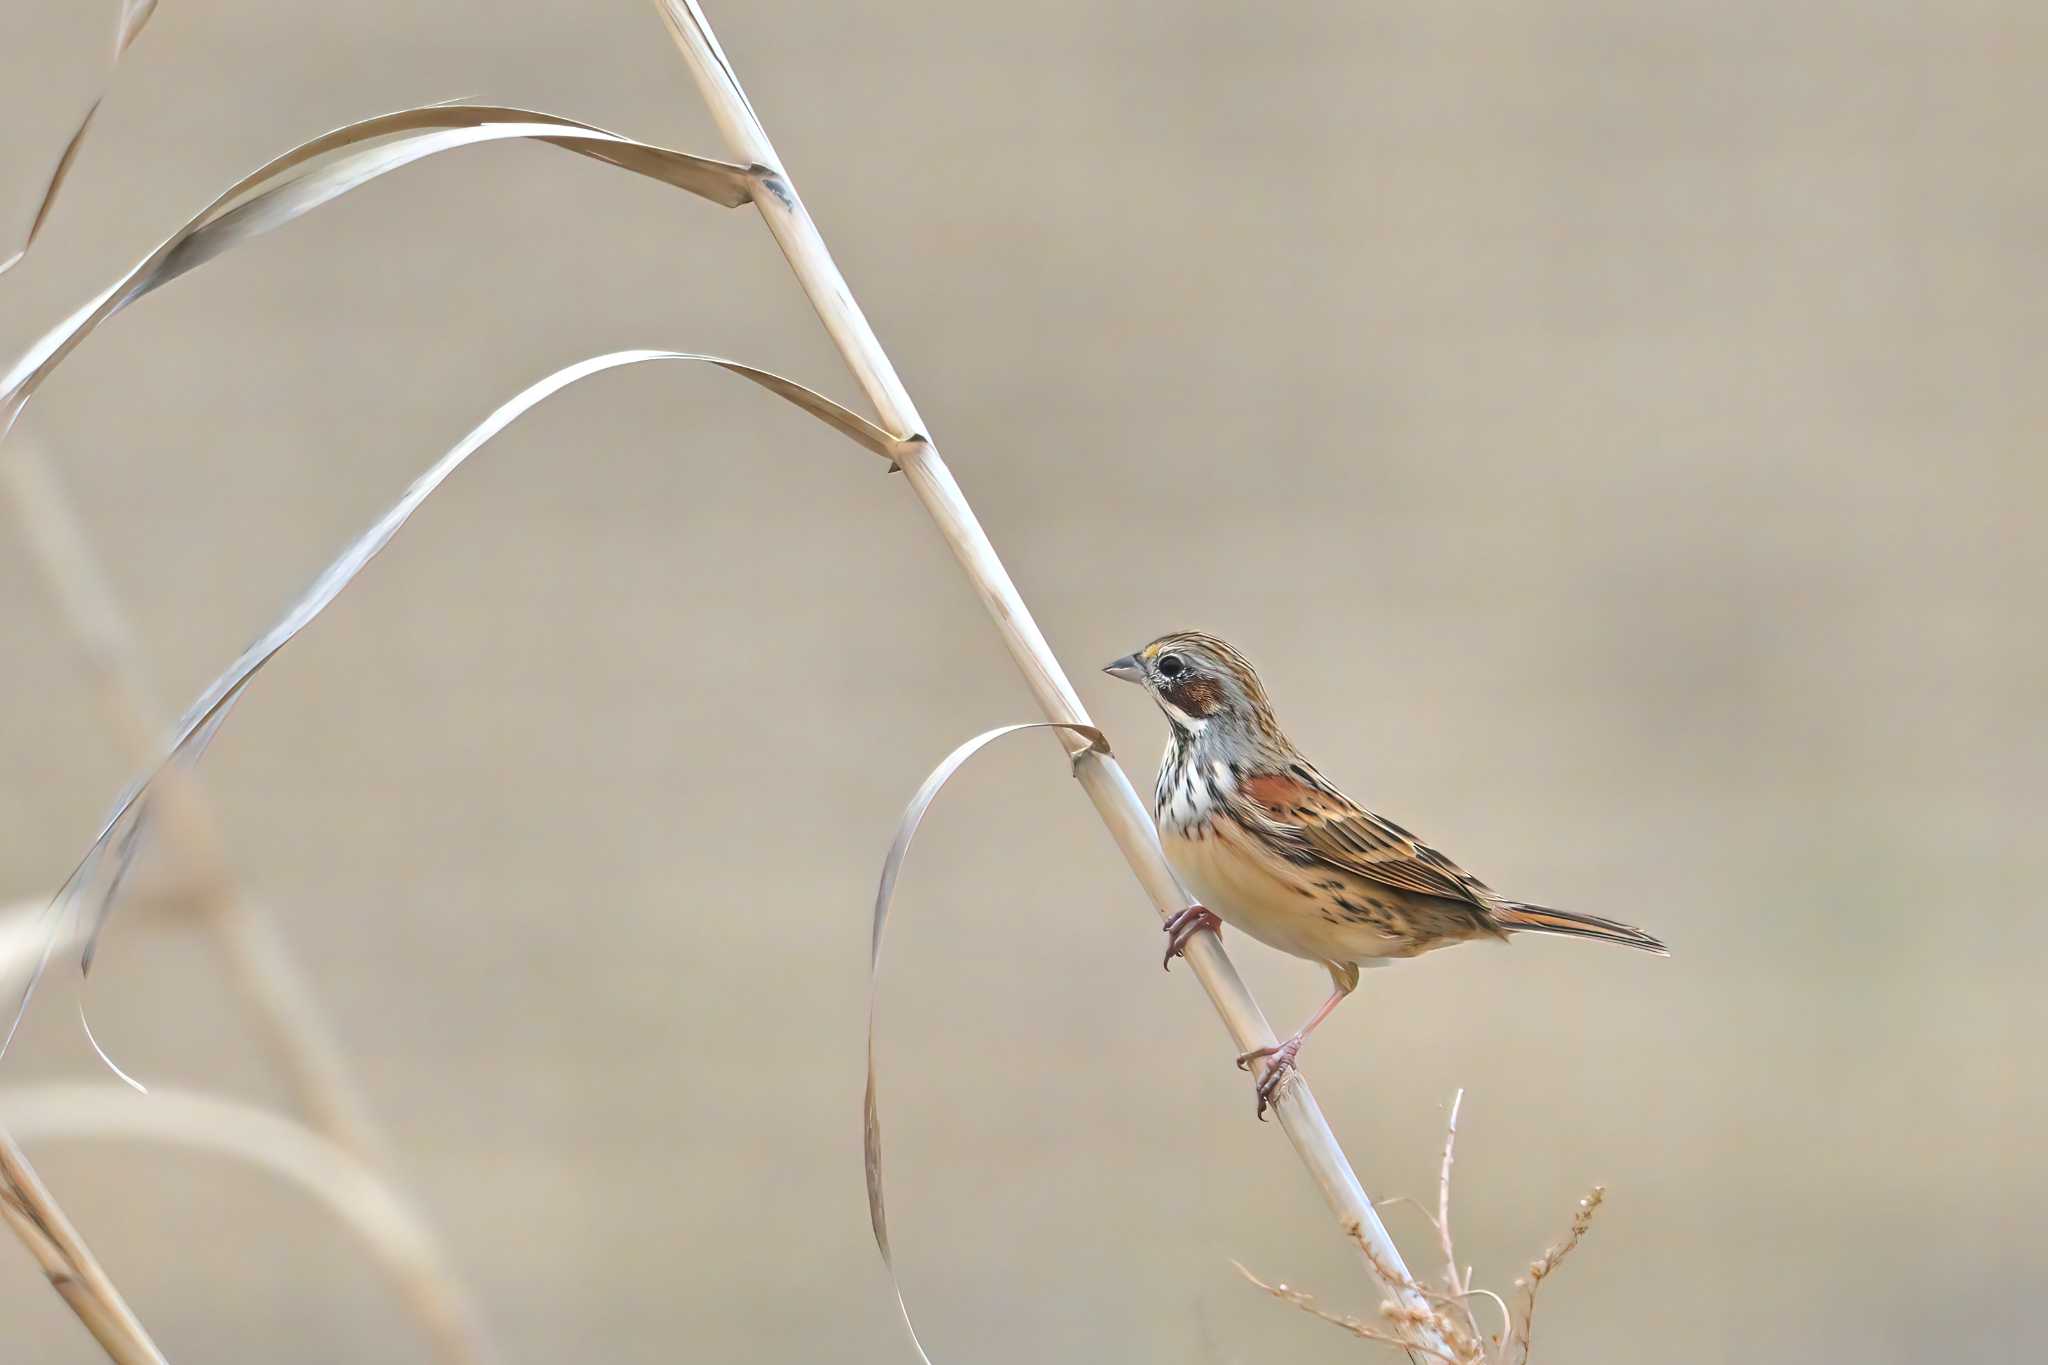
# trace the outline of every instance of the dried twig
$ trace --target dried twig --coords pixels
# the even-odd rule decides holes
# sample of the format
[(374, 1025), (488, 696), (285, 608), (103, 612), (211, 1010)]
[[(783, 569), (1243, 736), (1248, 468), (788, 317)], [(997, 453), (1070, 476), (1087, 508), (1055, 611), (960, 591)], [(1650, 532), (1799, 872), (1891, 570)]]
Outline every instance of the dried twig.
[(1323, 1321), (1339, 1327), (1362, 1339), (1409, 1349), (1455, 1365), (1460, 1365), (1459, 1358), (1445, 1351), (1413, 1344), (1407, 1338), (1383, 1331), (1356, 1316), (1335, 1314), (1320, 1307), (1312, 1295), (1283, 1283), (1275, 1284), (1264, 1281), (1242, 1264), (1232, 1262), (1238, 1273), (1259, 1289)]
[[(753, 201), (855, 379), (874, 405), (882, 425), (909, 445), (897, 462), (988, 610), (1006, 647), (1048, 720), (1074, 728), (1062, 741), (1078, 779), (1162, 919), (1189, 904), (1162, 857), (1149, 813), (1112, 755), (1093, 751), (1081, 737), (1093, 724), (936, 447), (919, 413), (833, 259), (696, 0), (655, 0), (734, 159), (749, 165), (756, 184)], [(1304, 1080), (1298, 1076), (1282, 1089), (1275, 1106), (1281, 1125), (1342, 1225), (1377, 1250), (1379, 1262), (1402, 1273), (1381, 1280), (1386, 1293), (1400, 1303), (1426, 1311), (1426, 1303), (1408, 1289), (1400, 1257)], [(1274, 1046), (1274, 1033), (1214, 935), (1204, 932), (1190, 942), (1186, 956), (1240, 1052)]]
[(1450, 1197), (1457, 1131), (1457, 1122), (1464, 1092), (1461, 1087), (1455, 1094), (1449, 1113), (1440, 1172), (1438, 1212), (1435, 1221), (1445, 1262), (1447, 1278), (1453, 1293), (1462, 1293), (1468, 1286), (1460, 1277), (1450, 1222)]
[[(1362, 1338), (1405, 1347), (1412, 1353), (1420, 1350), (1457, 1365), (1505, 1365), (1516, 1352), (1516, 1365), (1528, 1365), (1536, 1290), (1580, 1243), (1604, 1197), (1604, 1188), (1596, 1186), (1579, 1204), (1567, 1236), (1531, 1264), (1527, 1277), (1514, 1282), (1523, 1293), (1522, 1311), (1516, 1315), (1499, 1293), (1472, 1287), (1470, 1270), (1459, 1271), (1450, 1221), (1450, 1195), (1458, 1116), (1464, 1091), (1458, 1091), (1450, 1110), (1440, 1171), (1437, 1213), (1432, 1215), (1413, 1200), (1397, 1196), (1384, 1204), (1410, 1203), (1437, 1229), (1449, 1293), (1410, 1281), (1405, 1285), (1421, 1308), (1408, 1301), (1383, 1305), (1382, 1316), (1409, 1335), (1394, 1338), (1355, 1318), (1324, 1311), (1309, 1294), (1283, 1285), (1268, 1284), (1240, 1265), (1237, 1270), (1260, 1289)], [(1492, 1299), (1501, 1312), (1503, 1324), (1500, 1335), (1489, 1337), (1479, 1326), (1470, 1301), (1481, 1296)], [(1383, 1260), (1374, 1244), (1360, 1236), (1359, 1249), (1383, 1280), (1407, 1274)], [(1418, 1345), (1426, 1333), (1438, 1344), (1428, 1348)]]
[(1455, 1249), (1450, 1216), (1451, 1181), (1455, 1155), (1458, 1117), (1464, 1093), (1461, 1087), (1455, 1094), (1447, 1119), (1443, 1156), (1440, 1169), (1438, 1211), (1435, 1221), (1444, 1260), (1444, 1274), (1451, 1296), (1462, 1312), (1470, 1339), (1476, 1342), (1483, 1341), (1484, 1337), (1469, 1301), (1471, 1290), (1469, 1268), (1461, 1274)]
[(7, 1129), (0, 1126), (0, 1216), (30, 1251), (54, 1288), (117, 1365), (166, 1365), (165, 1360), (108, 1276), (45, 1187)]
[(1531, 1264), (1527, 1276), (1516, 1281), (1516, 1287), (1525, 1291), (1519, 1323), (1511, 1326), (1511, 1335), (1519, 1353), (1519, 1365), (1527, 1365), (1530, 1354), (1536, 1296), (1542, 1283), (1583, 1240), (1598, 1209), (1604, 1200), (1604, 1186), (1594, 1186), (1586, 1197), (1580, 1200), (1567, 1235)]

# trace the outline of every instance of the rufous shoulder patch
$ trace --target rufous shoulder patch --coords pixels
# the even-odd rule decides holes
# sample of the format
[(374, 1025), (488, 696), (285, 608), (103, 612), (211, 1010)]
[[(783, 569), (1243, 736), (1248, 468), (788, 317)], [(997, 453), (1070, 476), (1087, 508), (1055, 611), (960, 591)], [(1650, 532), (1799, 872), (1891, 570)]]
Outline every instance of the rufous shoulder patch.
[(1303, 807), (1314, 807), (1322, 804), (1322, 794), (1315, 788), (1297, 778), (1281, 773), (1266, 773), (1243, 778), (1237, 785), (1247, 799), (1264, 806), (1275, 815)]

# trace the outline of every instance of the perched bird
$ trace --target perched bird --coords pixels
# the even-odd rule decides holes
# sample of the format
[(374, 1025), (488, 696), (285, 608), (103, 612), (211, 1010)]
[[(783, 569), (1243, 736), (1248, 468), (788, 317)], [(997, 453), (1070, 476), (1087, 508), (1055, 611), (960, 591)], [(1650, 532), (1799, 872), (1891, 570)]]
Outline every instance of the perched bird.
[(1290, 1071), (1305, 1040), (1358, 983), (1360, 968), (1473, 939), (1502, 939), (1522, 931), (1591, 938), (1669, 956), (1658, 939), (1625, 923), (1508, 900), (1404, 829), (1349, 800), (1304, 759), (1279, 728), (1260, 679), (1244, 656), (1222, 640), (1197, 631), (1166, 635), (1103, 669), (1107, 674), (1145, 687), (1168, 719), (1170, 733), (1155, 791), (1155, 818), (1167, 862), (1198, 903), (1168, 921), (1167, 966), (1195, 933), (1229, 923), (1269, 946), (1325, 965), (1334, 983), (1333, 993), (1301, 1029), (1283, 1043), (1239, 1057), (1243, 1069), (1262, 1056), (1269, 1062), (1256, 1087), (1260, 1118)]

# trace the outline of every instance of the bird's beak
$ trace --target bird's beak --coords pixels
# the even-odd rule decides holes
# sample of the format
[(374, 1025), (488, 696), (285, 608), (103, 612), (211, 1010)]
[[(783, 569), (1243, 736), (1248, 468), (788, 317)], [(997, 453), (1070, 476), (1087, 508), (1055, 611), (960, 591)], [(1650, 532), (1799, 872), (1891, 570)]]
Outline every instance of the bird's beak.
[(1102, 671), (1111, 676), (1128, 682), (1137, 683), (1143, 681), (1145, 674), (1143, 668), (1134, 655), (1127, 655), (1106, 666)]

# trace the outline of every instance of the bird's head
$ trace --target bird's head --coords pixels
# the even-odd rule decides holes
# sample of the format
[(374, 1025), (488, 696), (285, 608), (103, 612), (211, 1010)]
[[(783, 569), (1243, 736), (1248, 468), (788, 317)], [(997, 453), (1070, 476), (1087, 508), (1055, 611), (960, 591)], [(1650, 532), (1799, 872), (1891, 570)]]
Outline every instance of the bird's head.
[(1114, 677), (1140, 685), (1148, 691), (1177, 730), (1193, 735), (1214, 728), (1258, 734), (1276, 732), (1265, 690), (1248, 659), (1220, 638), (1198, 632), (1177, 632), (1156, 639), (1142, 649), (1111, 663), (1102, 670)]

